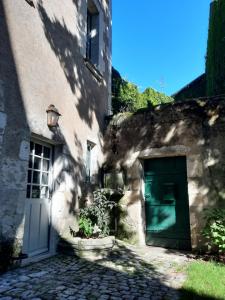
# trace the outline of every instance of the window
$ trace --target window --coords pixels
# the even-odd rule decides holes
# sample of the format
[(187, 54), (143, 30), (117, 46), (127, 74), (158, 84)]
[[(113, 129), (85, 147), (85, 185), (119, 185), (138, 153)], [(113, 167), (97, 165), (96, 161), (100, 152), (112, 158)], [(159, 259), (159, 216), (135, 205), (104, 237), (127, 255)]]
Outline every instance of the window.
[(99, 64), (99, 13), (93, 1), (89, 0), (88, 2), (87, 17), (87, 38), (86, 53), (86, 57), (91, 63), (97, 67)]
[(87, 141), (86, 158), (86, 182), (91, 182), (92, 162), (92, 150), (95, 144), (91, 143), (93, 142)]
[(51, 147), (37, 143), (31, 142), (30, 145), (30, 151), (29, 164), (27, 178), (27, 198), (49, 198), (49, 179), (50, 175), (51, 155)]

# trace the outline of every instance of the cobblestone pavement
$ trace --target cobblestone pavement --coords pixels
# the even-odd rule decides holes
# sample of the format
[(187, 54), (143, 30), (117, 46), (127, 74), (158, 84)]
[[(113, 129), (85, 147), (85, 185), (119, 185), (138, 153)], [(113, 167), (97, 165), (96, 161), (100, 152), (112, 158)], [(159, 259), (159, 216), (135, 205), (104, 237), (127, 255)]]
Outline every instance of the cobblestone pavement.
[(0, 299), (4, 300), (19, 299), (29, 299), (33, 300), (44, 299), (66, 299), (71, 300), (76, 299), (83, 300), (88, 299), (92, 300), (97, 299), (103, 300), (110, 299), (114, 300), (125, 299), (130, 300), (134, 299), (141, 300), (149, 299), (156, 300), (174, 300), (179, 299), (179, 293), (177, 290), (185, 280), (185, 276), (182, 271), (189, 260), (185, 254), (173, 252), (161, 248), (145, 247), (140, 248), (119, 244), (113, 251), (109, 257), (105, 259), (94, 261), (90, 261), (69, 256), (59, 255), (25, 267), (10, 271), (0, 277)]

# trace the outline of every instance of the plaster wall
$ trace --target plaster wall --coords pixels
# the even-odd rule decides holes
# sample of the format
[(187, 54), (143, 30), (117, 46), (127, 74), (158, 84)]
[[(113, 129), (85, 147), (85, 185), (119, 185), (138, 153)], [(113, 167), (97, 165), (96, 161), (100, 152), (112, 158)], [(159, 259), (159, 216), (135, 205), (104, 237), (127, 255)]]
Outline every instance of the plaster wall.
[[(103, 139), (104, 119), (109, 112), (109, 87), (111, 75), (111, 2), (104, 0), (94, 0), (100, 14), (99, 57), (99, 64), (97, 72), (94, 68), (88, 68), (85, 61), (86, 47), (86, 35), (87, 1), (79, 1), (69, 0), (65, 1), (55, 0), (47, 1), (33, 0), (34, 7), (29, 5), (25, 0), (2, 0), (0, 6), (0, 17), (1, 21), (0, 36), (2, 42), (0, 46), (0, 171), (0, 201), (1, 205), (0, 216), (0, 233), (7, 237), (11, 237), (22, 246), (24, 219), (24, 207), (26, 199), (26, 182), (29, 152), (29, 143), (31, 139), (42, 140), (54, 146), (53, 183), (52, 210), (52, 223), (55, 231), (61, 234), (74, 224), (85, 179), (86, 144), (88, 140), (94, 143), (92, 169), (92, 183), (97, 185), (99, 167), (103, 161), (102, 148)], [(48, 129), (46, 110), (50, 104), (54, 104), (61, 114), (58, 128), (54, 130)]]

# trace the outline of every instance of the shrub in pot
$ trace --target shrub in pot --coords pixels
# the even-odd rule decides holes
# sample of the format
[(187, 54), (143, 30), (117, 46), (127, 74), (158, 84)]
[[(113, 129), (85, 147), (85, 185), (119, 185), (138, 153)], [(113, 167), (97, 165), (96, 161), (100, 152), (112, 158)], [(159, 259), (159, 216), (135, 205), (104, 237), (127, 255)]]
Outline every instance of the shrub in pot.
[(76, 233), (76, 236), (84, 237), (88, 238), (93, 237), (93, 238), (100, 237), (107, 237), (110, 233), (111, 213), (113, 209), (116, 205), (116, 202), (112, 198), (113, 193), (106, 189), (100, 189), (93, 192), (94, 199), (92, 203), (88, 206), (80, 210), (79, 229), (78, 233)]

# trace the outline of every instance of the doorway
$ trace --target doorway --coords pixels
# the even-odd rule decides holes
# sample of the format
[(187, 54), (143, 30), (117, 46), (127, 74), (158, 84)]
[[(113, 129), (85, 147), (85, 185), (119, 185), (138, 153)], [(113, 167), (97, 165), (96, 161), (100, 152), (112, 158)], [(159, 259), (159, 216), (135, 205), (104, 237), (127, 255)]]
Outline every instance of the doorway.
[(146, 225), (146, 244), (150, 245), (183, 250), (191, 250), (189, 211), (189, 206), (187, 186), (187, 178), (186, 157), (168, 157), (166, 158), (146, 159), (144, 164), (145, 184), (145, 203)]
[(49, 252), (49, 243), (51, 220), (51, 199), (50, 195), (51, 181), (52, 153), (52, 149), (51, 145), (38, 141), (39, 142), (33, 141), (30, 144), (30, 150), (29, 163), (27, 175), (27, 186), (25, 210), (25, 222), (24, 239), (23, 252), (30, 257)]

